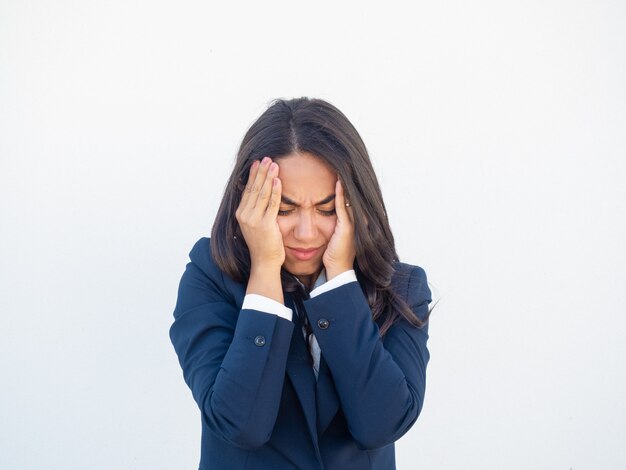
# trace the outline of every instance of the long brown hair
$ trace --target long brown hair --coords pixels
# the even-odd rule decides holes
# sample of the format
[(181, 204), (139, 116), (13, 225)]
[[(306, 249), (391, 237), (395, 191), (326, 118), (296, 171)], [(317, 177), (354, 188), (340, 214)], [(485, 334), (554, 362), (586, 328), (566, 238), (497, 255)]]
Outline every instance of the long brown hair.
[[(403, 318), (419, 328), (427, 320), (418, 318), (391, 286), (391, 280), (398, 257), (379, 185), (365, 145), (356, 129), (339, 109), (324, 100), (304, 98), (288, 100), (277, 100), (254, 122), (245, 135), (239, 149), (234, 169), (227, 183), (224, 195), (212, 229), (211, 251), (219, 268), (236, 281), (246, 283), (250, 270), (250, 259), (248, 249), (242, 236), (235, 215), (252, 163), (266, 156), (277, 158), (298, 152), (311, 154), (321, 159), (334, 169), (343, 183), (346, 196), (353, 208), (356, 250), (355, 271), (360, 285), (369, 303), (374, 321), (379, 324), (381, 337), (396, 322)], [(290, 281), (283, 274), (283, 284)]]

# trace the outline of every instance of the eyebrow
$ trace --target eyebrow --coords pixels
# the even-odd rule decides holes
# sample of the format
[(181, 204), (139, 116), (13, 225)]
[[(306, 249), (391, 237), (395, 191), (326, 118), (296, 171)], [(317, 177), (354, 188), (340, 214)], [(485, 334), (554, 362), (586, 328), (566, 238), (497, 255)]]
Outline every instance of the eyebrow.
[[(297, 203), (291, 199), (283, 195), (281, 195), (281, 202), (285, 204), (297, 207), (300, 207), (300, 204)], [(335, 198), (335, 194), (331, 194), (320, 201), (314, 204), (314, 206), (317, 206), (326, 204), (334, 200)]]

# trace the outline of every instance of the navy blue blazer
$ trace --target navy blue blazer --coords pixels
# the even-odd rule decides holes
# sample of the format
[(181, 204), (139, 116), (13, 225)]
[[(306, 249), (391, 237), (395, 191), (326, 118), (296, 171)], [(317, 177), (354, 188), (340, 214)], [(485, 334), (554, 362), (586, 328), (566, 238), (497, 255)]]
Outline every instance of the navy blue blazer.
[[(378, 326), (372, 319), (370, 308), (359, 284), (352, 282), (305, 301), (304, 306), (322, 353), (318, 380), (314, 375), (300, 324), (295, 313), (293, 321), (255, 310), (241, 310), (246, 286), (232, 280), (219, 270), (212, 257), (209, 238), (202, 238), (194, 246), (180, 284), (170, 335), (187, 383), (201, 411), (202, 431), (200, 469), (297, 469), (304, 470), (395, 469), (394, 442), (410, 429), (420, 413), (424, 397), (426, 368), (429, 357), (427, 327), (416, 328), (403, 320), (394, 325), (381, 341)], [(419, 317), (425, 318), (431, 298), (424, 271), (419, 267), (398, 263), (392, 282), (393, 287)], [(285, 303), (293, 309), (293, 299), (285, 292)]]

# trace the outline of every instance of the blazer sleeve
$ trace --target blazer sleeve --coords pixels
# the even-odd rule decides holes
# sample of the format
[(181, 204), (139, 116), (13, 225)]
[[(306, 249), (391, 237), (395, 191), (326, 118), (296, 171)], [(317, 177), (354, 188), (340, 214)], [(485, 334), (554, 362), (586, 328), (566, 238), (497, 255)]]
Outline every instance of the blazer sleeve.
[(258, 448), (269, 440), (278, 412), (283, 385), (286, 362), (294, 323), (274, 315), (250, 309), (240, 310), (231, 289), (227, 288), (227, 281), (212, 259), (208, 238), (198, 241), (190, 253), (190, 260), (180, 282), (173, 324), (170, 329), (170, 337), (182, 368), (185, 381), (189, 386), (207, 424), (214, 433), (230, 443), (246, 449)]
[[(306, 311), (324, 358), (330, 370), (350, 432), (359, 445), (366, 449), (374, 449), (394, 442), (407, 432), (416, 420), (422, 408), (425, 389), (425, 376), (429, 355), (427, 347), (428, 325), (418, 328), (403, 320), (392, 326), (382, 340), (366, 299), (358, 283), (351, 282), (309, 300), (305, 302)], [(406, 291), (400, 292), (414, 313), (420, 318), (426, 318), (431, 297), (424, 270), (414, 265), (408, 273), (408, 283), (403, 284)]]

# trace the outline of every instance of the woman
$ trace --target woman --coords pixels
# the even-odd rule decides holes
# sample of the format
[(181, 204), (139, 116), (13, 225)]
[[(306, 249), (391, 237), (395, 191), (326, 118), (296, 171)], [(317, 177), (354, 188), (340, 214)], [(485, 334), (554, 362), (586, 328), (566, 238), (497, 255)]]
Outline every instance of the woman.
[(188, 384), (201, 411), (202, 425), (201, 469), (395, 469), (394, 443), (415, 423), (423, 403), (428, 352), (426, 324), (430, 294), (423, 269), (399, 263), (379, 186), (365, 147), (357, 131), (340, 111), (323, 100), (302, 98), (275, 101), (250, 128), (244, 138), (209, 239), (200, 239), (189, 254), (191, 260), (181, 280), (170, 335)]

